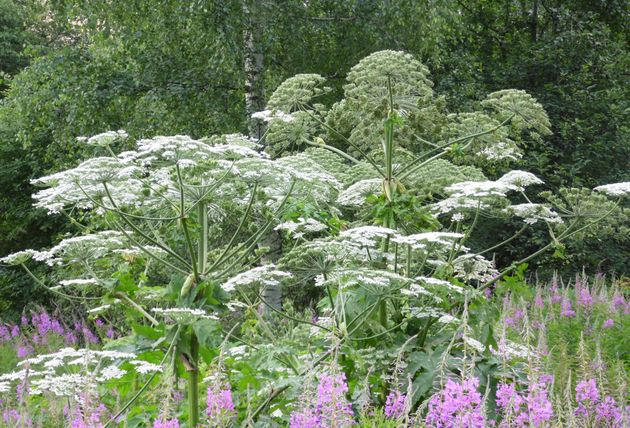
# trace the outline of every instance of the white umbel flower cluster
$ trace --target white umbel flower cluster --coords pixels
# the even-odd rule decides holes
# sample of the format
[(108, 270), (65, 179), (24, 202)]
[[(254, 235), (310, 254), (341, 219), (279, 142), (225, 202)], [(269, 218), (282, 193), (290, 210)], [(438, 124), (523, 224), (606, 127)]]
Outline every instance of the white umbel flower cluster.
[(202, 319), (213, 320), (217, 321), (220, 319), (216, 316), (212, 315), (201, 309), (191, 308), (183, 308), (175, 307), (173, 308), (152, 308), (152, 312), (162, 316), (179, 324), (190, 324)]
[(462, 338), (463, 342), (465, 343), (467, 347), (471, 348), (475, 351), (479, 353), (484, 353), (486, 349), (485, 345), (484, 345), (479, 341), (465, 334)]
[(404, 288), (400, 290), (401, 294), (409, 296), (419, 298), (417, 297), (426, 296), (433, 297), (435, 296), (431, 293), (425, 288), (415, 283), (411, 283), (408, 288)]
[(528, 186), (536, 184), (541, 184), (544, 182), (532, 174), (524, 171), (515, 170), (507, 173), (495, 181), (468, 181), (452, 184), (444, 189), (449, 195), (449, 197), (432, 205), (432, 209), (439, 214), (444, 214), (466, 210), (488, 208), (493, 201), (497, 199), (505, 199), (508, 193), (513, 192), (522, 192)]
[(49, 255), (47, 262), (50, 265), (64, 262), (69, 263), (85, 260), (94, 259), (99, 259), (113, 252), (126, 248), (128, 244), (126, 238), (122, 232), (110, 230), (97, 232), (92, 234), (82, 235), (62, 240), (56, 245), (47, 251)]
[(88, 145), (101, 147), (105, 147), (111, 144), (116, 141), (121, 140), (127, 139), (129, 135), (126, 131), (122, 130), (116, 131), (109, 131), (89, 137), (77, 137), (78, 142), (84, 142)]
[(275, 227), (274, 231), (275, 230), (285, 231), (295, 238), (300, 238), (309, 233), (314, 233), (323, 231), (327, 229), (326, 225), (316, 220), (311, 218), (305, 219), (301, 217), (296, 221), (290, 221), (284, 222)]
[(405, 286), (413, 282), (413, 280), (390, 271), (377, 269), (363, 268), (351, 269), (353, 268), (340, 268), (329, 273), (327, 279), (321, 282), (321, 285), (329, 284), (334, 285), (338, 285), (342, 288), (347, 288), (356, 286), (363, 287), (367, 287), (386, 288), (396, 286)]
[(63, 348), (58, 351), (53, 353), (40, 355), (19, 362), (17, 366), (29, 366), (42, 364), (44, 368), (49, 368), (60, 367), (67, 364), (70, 365), (75, 364), (79, 365), (84, 364), (95, 364), (103, 359), (118, 360), (132, 359), (136, 358), (136, 354), (127, 352), (123, 352), (108, 350), (94, 350), (83, 348), (79, 349), (69, 348)]
[(143, 374), (147, 374), (157, 372), (162, 372), (162, 366), (155, 364), (142, 360), (133, 360), (129, 362), (134, 366), (137, 373)]
[(463, 294), (465, 290), (460, 286), (453, 284), (448, 281), (435, 278), (431, 277), (423, 277), (416, 277), (415, 280), (424, 284), (431, 289), (437, 291), (456, 292), (454, 293)]
[(143, 170), (137, 166), (121, 163), (118, 159), (110, 157), (98, 157), (87, 160), (74, 168), (36, 179), (30, 182), (36, 186), (48, 187), (32, 195), (35, 201), (34, 206), (47, 209), (49, 213), (57, 213), (67, 206), (73, 206), (83, 209), (99, 208), (98, 205), (110, 205), (105, 190), (105, 184), (113, 198), (119, 205), (128, 206), (139, 206), (144, 198), (141, 193), (142, 181), (138, 178)]
[(539, 220), (550, 223), (564, 223), (558, 214), (542, 204), (530, 203), (526, 203), (524, 204), (512, 205), (505, 209), (506, 212), (511, 213), (519, 217), (523, 218), (525, 223), (530, 224), (536, 224)]
[(498, 273), (492, 262), (484, 258), (483, 256), (474, 254), (468, 254), (457, 257), (453, 262), (455, 277), (468, 281), (475, 280), (483, 282), (493, 279)]
[(531, 185), (540, 184), (544, 184), (544, 182), (533, 174), (525, 171), (517, 170), (512, 170), (501, 177), (497, 181), (505, 184), (517, 186), (518, 190), (521, 191), (527, 187)]
[(292, 277), (292, 273), (285, 272), (277, 269), (275, 265), (271, 264), (253, 268), (249, 270), (239, 274), (225, 282), (220, 286), (227, 292), (232, 292), (239, 286), (245, 286), (253, 284), (256, 284), (268, 286), (275, 286), (279, 285), (281, 281), (287, 278)]
[(477, 155), (485, 158), (491, 161), (496, 161), (506, 159), (517, 160), (522, 158), (522, 154), (519, 152), (518, 148), (513, 145), (506, 142), (501, 141), (495, 143), (490, 146), (483, 148), (476, 153)]
[(535, 353), (527, 346), (504, 339), (501, 339), (498, 344), (498, 349), (494, 349), (491, 345), (490, 352), (495, 355), (505, 360), (522, 359), (526, 359), (535, 355)]
[(340, 233), (340, 238), (347, 239), (363, 247), (376, 247), (378, 244), (378, 240), (384, 239), (389, 237), (397, 236), (397, 232), (393, 229), (377, 226), (360, 226), (346, 230)]
[(52, 394), (59, 397), (71, 397), (78, 398), (81, 393), (96, 387), (98, 383), (121, 378), (127, 374), (128, 370), (121, 368), (121, 364), (130, 363), (136, 373), (144, 374), (161, 371), (161, 366), (137, 359), (134, 353), (105, 350), (63, 348), (53, 353), (40, 355), (21, 361), (17, 365), (24, 368), (14, 372), (0, 375), (0, 392), (5, 391), (15, 382), (23, 383), (28, 378), (31, 395)]
[(213, 145), (181, 135), (173, 136), (159, 136), (149, 139), (139, 140), (135, 151), (120, 153), (119, 158), (124, 163), (134, 163), (142, 165), (163, 164), (177, 164), (183, 167), (196, 166), (201, 162), (226, 158), (238, 159), (243, 158), (259, 158), (265, 156), (251, 148), (241, 145), (219, 144)]
[(365, 200), (367, 196), (378, 193), (381, 188), (382, 179), (368, 179), (359, 181), (353, 184), (340, 193), (337, 198), (337, 203), (343, 206), (352, 207), (359, 207), (365, 204)]
[(264, 110), (252, 114), (251, 117), (254, 119), (259, 119), (265, 122), (270, 122), (274, 120), (277, 120), (288, 123), (295, 121), (295, 117), (290, 114), (285, 113), (279, 110)]
[(609, 196), (618, 197), (626, 197), (630, 196), (630, 182), (619, 182), (621, 183), (616, 183), (599, 186), (595, 187), (594, 190), (605, 194)]
[(414, 249), (425, 249), (429, 247), (435, 248), (436, 247), (450, 247), (454, 241), (464, 237), (464, 235), (460, 233), (448, 232), (425, 232), (406, 236), (398, 235), (392, 238), (392, 242), (409, 245)]
[(9, 265), (13, 265), (13, 266), (22, 264), (32, 259), (38, 261), (48, 261), (51, 257), (50, 253), (38, 251), (29, 249), (13, 253), (8, 255), (4, 257), (0, 258), (0, 262)]

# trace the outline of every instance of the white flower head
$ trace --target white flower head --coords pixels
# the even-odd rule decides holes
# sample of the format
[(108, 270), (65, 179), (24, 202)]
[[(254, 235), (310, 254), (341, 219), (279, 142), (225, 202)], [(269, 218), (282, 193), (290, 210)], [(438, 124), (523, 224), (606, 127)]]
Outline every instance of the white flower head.
[(378, 243), (377, 239), (384, 239), (388, 237), (394, 237), (399, 236), (395, 230), (378, 226), (360, 226), (340, 232), (340, 237), (351, 241), (361, 246), (368, 247), (376, 247)]
[(484, 282), (493, 279), (498, 273), (492, 262), (484, 258), (483, 256), (474, 254), (466, 254), (456, 258), (453, 262), (455, 276), (466, 281), (475, 280)]
[(525, 359), (530, 357), (534, 355), (534, 352), (529, 348), (527, 346), (503, 339), (498, 342), (498, 349), (494, 349), (493, 347), (490, 347), (490, 352), (495, 355), (507, 360), (518, 359)]
[(541, 220), (550, 223), (564, 223), (558, 214), (542, 204), (528, 203), (523, 204), (513, 205), (508, 207), (503, 211), (510, 213), (512, 213), (519, 217), (523, 218), (525, 223), (530, 224), (534, 224)]
[(301, 217), (296, 221), (288, 221), (280, 224), (273, 230), (282, 230), (286, 231), (291, 235), (297, 238), (302, 236), (307, 233), (314, 233), (323, 231), (327, 229), (326, 225), (316, 220), (311, 218), (305, 219)]
[(212, 315), (201, 309), (191, 308), (183, 308), (176, 307), (172, 308), (152, 308), (153, 312), (166, 318), (174, 321), (179, 324), (191, 324), (198, 320), (203, 319), (213, 320), (218, 321), (218, 317)]
[(351, 207), (359, 207), (363, 205), (367, 196), (380, 192), (382, 180), (380, 179), (368, 179), (359, 181), (353, 184), (340, 193), (337, 198), (337, 202), (341, 205)]
[(145, 374), (158, 372), (162, 372), (162, 367), (159, 365), (151, 363), (146, 361), (140, 360), (133, 360), (129, 362), (134, 366), (136, 372), (141, 374)]
[(518, 170), (514, 170), (505, 174), (497, 180), (497, 182), (517, 186), (519, 190), (521, 190), (528, 186), (536, 184), (541, 184), (545, 183), (533, 174), (525, 171)]
[(476, 352), (481, 353), (485, 352), (486, 348), (482, 343), (475, 339), (467, 335), (464, 335), (462, 339), (467, 346), (475, 350)]
[(276, 269), (275, 265), (271, 264), (253, 268), (249, 270), (239, 274), (225, 282), (220, 286), (227, 292), (234, 291), (237, 286), (244, 286), (252, 284), (259, 284), (267, 286), (274, 286), (279, 285), (282, 280), (286, 278), (293, 277), (291, 273), (286, 272)]
[(295, 117), (290, 114), (285, 113), (279, 110), (264, 110), (252, 114), (251, 117), (254, 119), (259, 119), (265, 122), (270, 122), (276, 120), (288, 123), (295, 121)]
[(9, 255), (2, 258), (0, 258), (0, 263), (11, 265), (19, 265), (24, 263), (29, 260), (33, 259), (37, 261), (47, 261), (53, 256), (48, 252), (42, 252), (29, 249), (21, 251)]
[(595, 187), (594, 190), (605, 194), (609, 196), (618, 197), (626, 197), (630, 196), (630, 182), (622, 182), (616, 183), (603, 185)]
[(99, 134), (93, 136), (89, 138), (83, 137), (77, 137), (78, 142), (84, 142), (89, 145), (94, 146), (105, 147), (118, 140), (125, 140), (129, 136), (126, 131), (122, 130), (116, 131), (109, 131)]

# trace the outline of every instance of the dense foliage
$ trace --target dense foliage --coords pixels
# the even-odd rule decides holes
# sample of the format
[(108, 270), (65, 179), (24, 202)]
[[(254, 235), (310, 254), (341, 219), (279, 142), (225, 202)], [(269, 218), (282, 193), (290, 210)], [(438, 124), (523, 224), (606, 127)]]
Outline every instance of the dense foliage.
[[(549, 324), (549, 337), (530, 333), (555, 319), (575, 319), (591, 328), (625, 330), (627, 302), (618, 289), (575, 283), (573, 294), (553, 284), (547, 306), (539, 289), (533, 305), (523, 274), (527, 262), (554, 248), (558, 253), (570, 237), (584, 240), (590, 229), (617, 217), (630, 196), (630, 182), (606, 184), (575, 197), (570, 193), (543, 192), (546, 203), (531, 202), (531, 189), (546, 184), (532, 173), (513, 169), (490, 181), (482, 170), (498, 172), (527, 155), (526, 146), (551, 134), (549, 118), (541, 104), (523, 90), (502, 90), (488, 94), (473, 112), (449, 113), (433, 90), (427, 67), (408, 53), (386, 50), (369, 55), (349, 70), (342, 99), (327, 105), (319, 101), (331, 91), (324, 76), (302, 73), (283, 81), (269, 99), (267, 109), (251, 115), (267, 128), (260, 139), (230, 133), (199, 139), (181, 135), (137, 139), (134, 144), (124, 129), (76, 139), (82, 161), (76, 166), (32, 180), (34, 207), (68, 218), (70, 233), (49, 249), (24, 249), (0, 259), (5, 265), (20, 267), (35, 285), (62, 303), (59, 321), (42, 312), (28, 318), (23, 312), (21, 325), (4, 325), (2, 339), (15, 347), (20, 369), (0, 376), (0, 389), (9, 394), (4, 409), (6, 424), (45, 424), (34, 416), (34, 408), (70, 425), (109, 426), (123, 419), (135, 426), (230, 426), (236, 423), (309, 427), (340, 427), (361, 424), (440, 426), (485, 426), (491, 419), (505, 426), (543, 425), (564, 421), (622, 426), (626, 419), (622, 390), (624, 370), (600, 371), (598, 380), (582, 369), (592, 361), (618, 365), (627, 360), (624, 350), (615, 348), (615, 339), (587, 344), (580, 338), (579, 359), (555, 366), (561, 356), (547, 350), (548, 339), (561, 349), (573, 342), (562, 335), (565, 322)], [(520, 221), (523, 227), (513, 236), (483, 247), (477, 237), (479, 218)], [(507, 262), (489, 257), (518, 236), (543, 232), (548, 236), (531, 255)], [(555, 377), (561, 386), (577, 392), (553, 407)], [(138, 399), (161, 389), (169, 398), (160, 405)], [(39, 346), (49, 346), (51, 336), (54, 352), (27, 358)], [(206, 382), (206, 412), (201, 411), (200, 385)], [(384, 406), (380, 416), (369, 411), (374, 405)], [(57, 406), (61, 397), (69, 401), (63, 412)], [(577, 384), (570, 375), (581, 371)], [(73, 328), (66, 320), (77, 316)]]
[(294, 428), (550, 426), (627, 427), (628, 323), (627, 263), (630, 245), (628, 159), (627, 5), (623, 3), (512, 1), (331, 1), (111, 2), (0, 0), (0, 234), (0, 425), (12, 427), (106, 427), (289, 426)]

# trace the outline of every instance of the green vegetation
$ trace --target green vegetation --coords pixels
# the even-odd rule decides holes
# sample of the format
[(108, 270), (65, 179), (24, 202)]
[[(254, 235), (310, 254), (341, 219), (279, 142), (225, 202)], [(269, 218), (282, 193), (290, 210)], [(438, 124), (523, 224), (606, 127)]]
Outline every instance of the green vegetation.
[(628, 351), (622, 342), (628, 331), (629, 179), (627, 4), (613, 1), (606, 4), (461, 0), (436, 2), (360, 0), (181, 2), (0, 0), (0, 352), (0, 426), (140, 427), (169, 428), (208, 426), (375, 427), (545, 426), (622, 427), (627, 423)]

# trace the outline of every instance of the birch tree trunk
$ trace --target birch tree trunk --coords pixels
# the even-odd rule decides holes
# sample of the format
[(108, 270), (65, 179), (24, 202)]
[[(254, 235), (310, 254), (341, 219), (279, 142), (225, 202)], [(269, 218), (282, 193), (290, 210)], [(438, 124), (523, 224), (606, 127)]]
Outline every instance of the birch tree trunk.
[[(268, 248), (268, 252), (261, 258), (261, 264), (273, 264), (280, 258), (282, 251), (282, 237), (278, 231), (271, 231), (262, 241), (258, 246)], [(282, 311), (282, 285), (277, 285), (275, 286), (265, 286), (259, 291), (268, 305), (279, 311)], [(265, 315), (273, 313), (274, 312), (263, 304), (262, 309)]]
[[(243, 0), (243, 12), (245, 20), (244, 41), (245, 100), (245, 106), (248, 119), (248, 128), (249, 136), (260, 139), (264, 133), (264, 123), (259, 120), (252, 119), (251, 114), (263, 110), (265, 105), (263, 80), (264, 64), (264, 56), (261, 38), (263, 29), (262, 25), (260, 5), (259, 0)], [(279, 258), (282, 252), (282, 239), (278, 231), (271, 230), (259, 244), (259, 248), (268, 248), (268, 252), (261, 259), (262, 265), (275, 263)], [(282, 310), (282, 286), (266, 286), (259, 291), (269, 305), (278, 310)], [(273, 313), (264, 304), (262, 308), (264, 314)]]
[(251, 115), (256, 112), (264, 109), (264, 90), (263, 83), (264, 61), (264, 55), (261, 40), (262, 30), (260, 15), (257, 4), (258, 0), (243, 0), (243, 14), (245, 19), (244, 38), (244, 59), (245, 83), (245, 108), (248, 119), (247, 118), (249, 136), (258, 139), (264, 134), (263, 123), (259, 120), (252, 119)]

